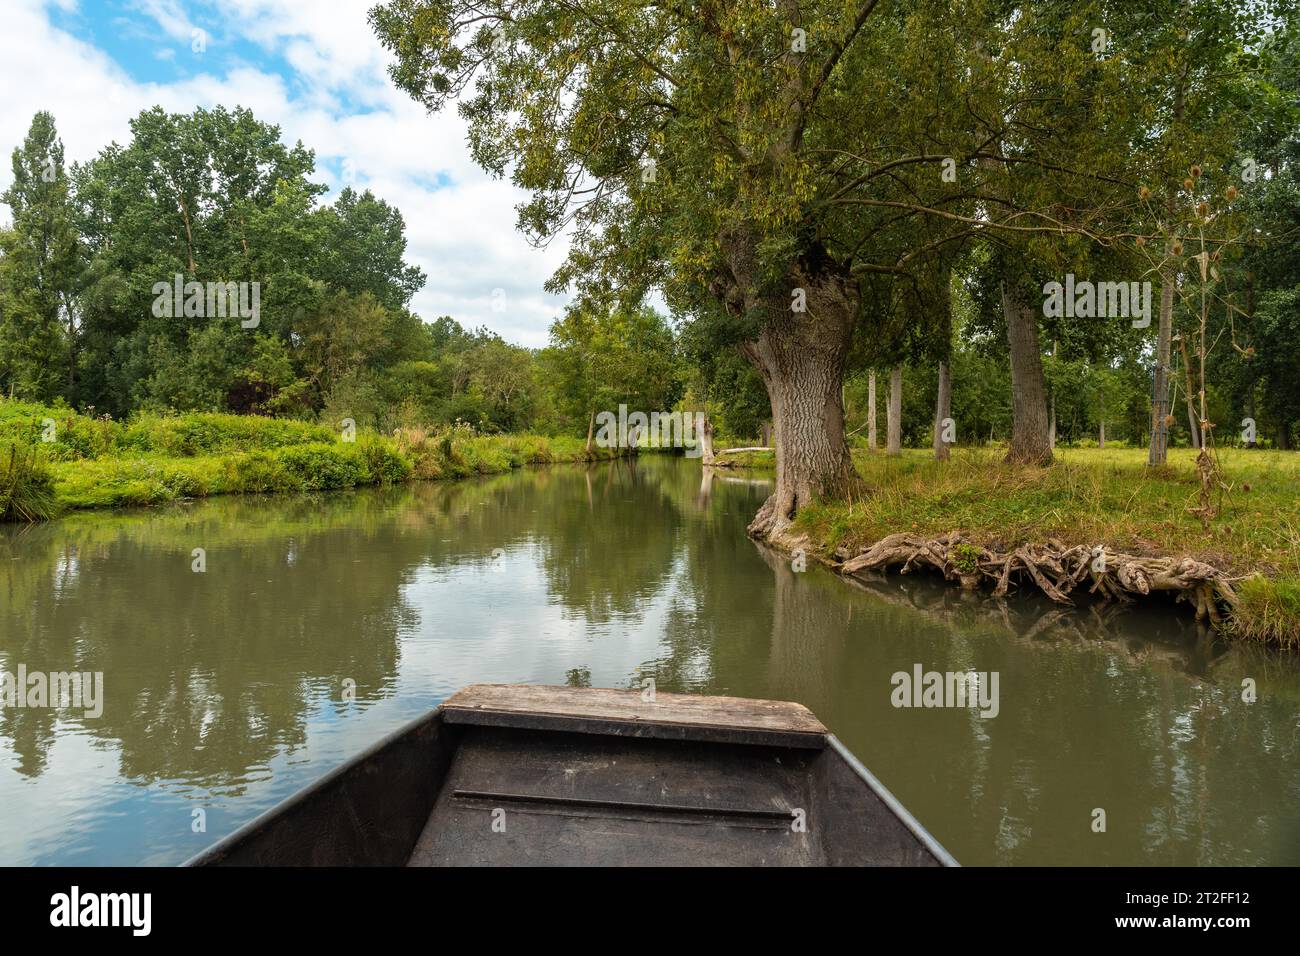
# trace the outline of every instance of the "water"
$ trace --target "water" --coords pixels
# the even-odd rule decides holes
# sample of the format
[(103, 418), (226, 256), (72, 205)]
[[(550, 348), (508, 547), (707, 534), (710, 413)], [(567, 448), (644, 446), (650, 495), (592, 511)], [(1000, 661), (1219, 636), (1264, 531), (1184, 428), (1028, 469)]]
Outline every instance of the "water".
[[(69, 710), (0, 709), (0, 864), (171, 864), (181, 861), (468, 683), (522, 681), (630, 688), (653, 676), (659, 689), (797, 700), (810, 706), (962, 862), (973, 864), (1297, 864), (1300, 852), (1300, 663), (1292, 657), (1223, 645), (1169, 608), (1062, 613), (1040, 600), (993, 603), (914, 575), (856, 587), (815, 566), (803, 574), (746, 539), (743, 526), (769, 491), (767, 482), (733, 474), (705, 478), (697, 462), (646, 455), (640, 462), (538, 469), (487, 479), (307, 498), (230, 498), (127, 513), (78, 515), (42, 527), (0, 527), (0, 670), (103, 671), (107, 704), (97, 720)], [(924, 669), (999, 672), (1000, 712), (987, 720), (971, 709), (902, 709), (891, 706), (892, 673)], [(1244, 678), (1257, 681), (1258, 701), (1241, 700)], [(206, 572), (192, 571), (196, 547), (206, 551)], [(1106, 832), (1093, 832), (1095, 809), (1106, 811)]]

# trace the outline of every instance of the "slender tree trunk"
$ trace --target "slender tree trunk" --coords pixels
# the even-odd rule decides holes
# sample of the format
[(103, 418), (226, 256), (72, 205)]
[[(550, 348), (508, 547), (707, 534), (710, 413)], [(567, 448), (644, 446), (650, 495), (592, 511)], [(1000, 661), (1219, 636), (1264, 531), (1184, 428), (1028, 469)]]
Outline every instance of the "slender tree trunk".
[(1104, 419), (1100, 422), (1099, 429), (1099, 448), (1103, 450), (1106, 446), (1106, 440), (1105, 423)]
[(74, 401), (73, 391), (75, 387), (75, 377), (77, 346), (77, 328), (72, 303), (69, 296), (64, 293), (64, 306), (67, 313), (68, 357), (68, 376), (67, 381), (69, 403)]
[(890, 382), (890, 391), (887, 409), (887, 446), (886, 453), (891, 456), (901, 455), (901, 414), (902, 392), (902, 364), (892, 368)]
[[(1054, 388), (1049, 391), (1049, 445), (1054, 453), (1057, 437), (1057, 416)], [(1051, 352), (1052, 357), (1056, 358), (1058, 343), (1053, 341)]]
[(1054, 451), (1056, 443), (1057, 433), (1057, 420), (1055, 398), (1054, 392), (1049, 399), (1049, 447)]
[[(1166, 464), (1169, 433), (1168, 425), (1169, 407), (1169, 377), (1171, 354), (1172, 320), (1175, 288), (1174, 270), (1167, 266), (1161, 269), (1161, 298), (1153, 389), (1152, 414), (1152, 428), (1148, 460), (1149, 466), (1160, 466)], [(1166, 245), (1166, 257), (1173, 256), (1173, 244), (1170, 240)]]
[(1201, 447), (1199, 427), (1195, 406), (1192, 375), (1186, 345), (1186, 338), (1180, 335), (1179, 340), (1181, 356), (1185, 374), (1185, 387), (1186, 391), (1185, 402), (1192, 447), (1197, 449)]
[(868, 448), (872, 451), (878, 450), (877, 432), (876, 373), (874, 369), (869, 371), (868, 388)]
[(589, 421), (589, 425), (586, 442), (586, 451), (589, 455), (592, 451), (594, 428), (594, 424), (596, 413), (593, 408), (590, 413)]
[[(1250, 390), (1247, 401), (1247, 414), (1253, 423), (1257, 419), (1256, 412), (1255, 385), (1253, 381), (1250, 386)], [(1258, 447), (1258, 440), (1252, 440), (1246, 443), (1245, 447), (1249, 449), (1253, 449)]]
[(1002, 293), (1004, 316), (1007, 327), (1012, 379), (1013, 425), (1007, 460), (1019, 464), (1050, 464), (1053, 458), (1035, 310), (1018, 292), (1004, 283)]
[[(1172, 234), (1166, 241), (1164, 253), (1165, 259), (1161, 266), (1161, 297), (1152, 400), (1152, 422), (1148, 461), (1148, 466), (1162, 466), (1166, 463), (1169, 433), (1169, 384), (1170, 352), (1172, 332), (1172, 318), (1177, 270), (1173, 262), (1175, 240)], [(1187, 70), (1185, 66), (1178, 79), (1174, 93), (1172, 129), (1176, 134), (1184, 114)], [(1166, 220), (1172, 225), (1176, 220), (1174, 188), (1170, 186), (1166, 191), (1165, 200)]]
[[(752, 258), (737, 256), (732, 267), (746, 309), (761, 311), (767, 318), (756, 340), (741, 344), (742, 351), (757, 368), (767, 390), (772, 411), (776, 462), (776, 487), (749, 526), (749, 533), (758, 539), (775, 540), (783, 535), (800, 507), (819, 498), (844, 496), (857, 485), (857, 477), (846, 440), (841, 387), (858, 305), (857, 283), (823, 254), (814, 253), (791, 264), (785, 283), (770, 292), (753, 292)], [(802, 302), (803, 308), (795, 310), (794, 301)], [(802, 291), (796, 300), (791, 290)]]
[(951, 380), (949, 362), (941, 361), (938, 368), (938, 379), (933, 446), (936, 460), (945, 461), (950, 458), (950, 446), (943, 438), (945, 420), (949, 418), (951, 413)]
[(193, 275), (196, 268), (193, 251), (193, 239), (189, 211), (183, 197), (178, 195), (178, 203), (182, 214), (186, 239), (187, 271)]

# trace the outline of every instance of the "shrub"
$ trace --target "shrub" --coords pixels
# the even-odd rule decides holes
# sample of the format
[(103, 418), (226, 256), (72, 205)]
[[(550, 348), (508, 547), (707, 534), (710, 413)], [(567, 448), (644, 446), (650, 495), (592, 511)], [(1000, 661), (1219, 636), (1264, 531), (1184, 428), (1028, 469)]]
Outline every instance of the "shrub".
[(365, 436), (356, 442), (356, 448), (363, 460), (371, 482), (382, 484), (389, 484), (406, 481), (411, 477), (413, 469), (411, 461), (394, 445), (386, 441), (370, 436)]
[(327, 427), (297, 420), (267, 418), (258, 416), (209, 413), (194, 413), (178, 416), (144, 415), (126, 429), (121, 441), (122, 448), (177, 457), (189, 457), (214, 454), (274, 449), (311, 443), (326, 443), (336, 440), (337, 436)]
[(15, 442), (2, 442), (0, 446), (0, 521), (30, 521), (49, 520), (57, 511), (53, 476), (38, 450), (33, 446)]
[(330, 444), (317, 444), (292, 446), (276, 450), (275, 456), (305, 490), (322, 490), (346, 488), (368, 483), (370, 478), (364, 457), (353, 444), (334, 443)]

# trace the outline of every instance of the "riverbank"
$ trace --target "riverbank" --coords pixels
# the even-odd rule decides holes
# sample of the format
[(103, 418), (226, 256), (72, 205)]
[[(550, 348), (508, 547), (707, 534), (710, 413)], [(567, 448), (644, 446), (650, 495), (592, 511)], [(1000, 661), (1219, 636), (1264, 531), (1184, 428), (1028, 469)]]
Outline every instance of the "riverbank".
[[(1171, 449), (1166, 469), (1147, 469), (1145, 448), (1060, 449), (1051, 468), (1021, 468), (1004, 465), (1000, 449), (955, 450), (951, 461), (937, 464), (928, 449), (906, 449), (898, 458), (857, 449), (854, 460), (868, 490), (856, 500), (802, 509), (793, 530), (819, 558), (847, 573), (931, 565), (955, 582), (998, 590), (1002, 583), (1036, 587), (1052, 596), (1082, 602), (1104, 567), (1107, 580), (1095, 589), (1123, 601), (1162, 591), (1187, 600), (1218, 627), (1241, 638), (1300, 648), (1300, 454), (1227, 448), (1219, 452), (1227, 488), (1207, 534), (1193, 512), (1199, 490), (1192, 449)], [(770, 466), (771, 455), (750, 453), (737, 464), (750, 467)], [(1207, 607), (1205, 587), (1214, 593)]]
[(477, 435), (464, 426), (433, 431), (405, 428), (388, 437), (361, 428), (344, 432), (313, 423), (248, 416), (201, 413), (172, 416), (147, 415), (125, 423), (27, 403), (0, 401), (0, 520), (39, 520), (72, 510), (158, 504), (176, 500), (226, 494), (306, 492), (500, 473), (529, 464), (587, 461), (614, 457), (618, 450), (594, 447), (589, 453), (582, 439), (536, 435)]

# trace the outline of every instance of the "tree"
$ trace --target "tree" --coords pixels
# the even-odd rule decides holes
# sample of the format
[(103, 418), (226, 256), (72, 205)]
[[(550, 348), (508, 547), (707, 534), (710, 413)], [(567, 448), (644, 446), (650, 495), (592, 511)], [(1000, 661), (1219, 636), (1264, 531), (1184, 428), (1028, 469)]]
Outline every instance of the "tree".
[(12, 152), (12, 183), (0, 197), (12, 210), (12, 227), (0, 240), (0, 254), (3, 258), (3, 312), (0, 316), (0, 344), (8, 358), (9, 384), (16, 394), (39, 400), (49, 400), (59, 393), (71, 398), (75, 380), (78, 329), (75, 303), (83, 263), (74, 218), (69, 182), (64, 167), (64, 150), (51, 114), (43, 111), (35, 114), (23, 144)]
[[(540, 241), (572, 226), (575, 238), (569, 259), (552, 280), (553, 290), (575, 282), (584, 296), (638, 299), (649, 287), (662, 284), (678, 312), (724, 327), (762, 376), (772, 405), (778, 486), (750, 528), (758, 536), (779, 536), (804, 502), (849, 489), (856, 480), (844, 435), (841, 385), (855, 330), (874, 319), (861, 308), (864, 277), (899, 272), (906, 253), (889, 240), (892, 223), (930, 214), (960, 217), (961, 202), (939, 177), (940, 161), (978, 152), (968, 110), (980, 112), (991, 90), (972, 53), (990, 29), (984, 3), (768, 3), (751, 0), (721, 6), (648, 8), (628, 0), (602, 0), (594, 5), (512, 0), (482, 3), (394, 0), (371, 11), (372, 26), (397, 59), (390, 72), (397, 86), (434, 110), (461, 96), (475, 160), (532, 193), (521, 211), (521, 226)], [(915, 84), (901, 96), (879, 96), (901, 73)]]
[(664, 318), (650, 308), (610, 311), (578, 306), (570, 309), (550, 327), (550, 345), (543, 356), (560, 411), (574, 430), (580, 424), (586, 428), (589, 449), (593, 439), (596, 413), (603, 411), (616, 412), (619, 403), (643, 412), (670, 411), (681, 395), (682, 385), (677, 367), (677, 355), (672, 333)]

